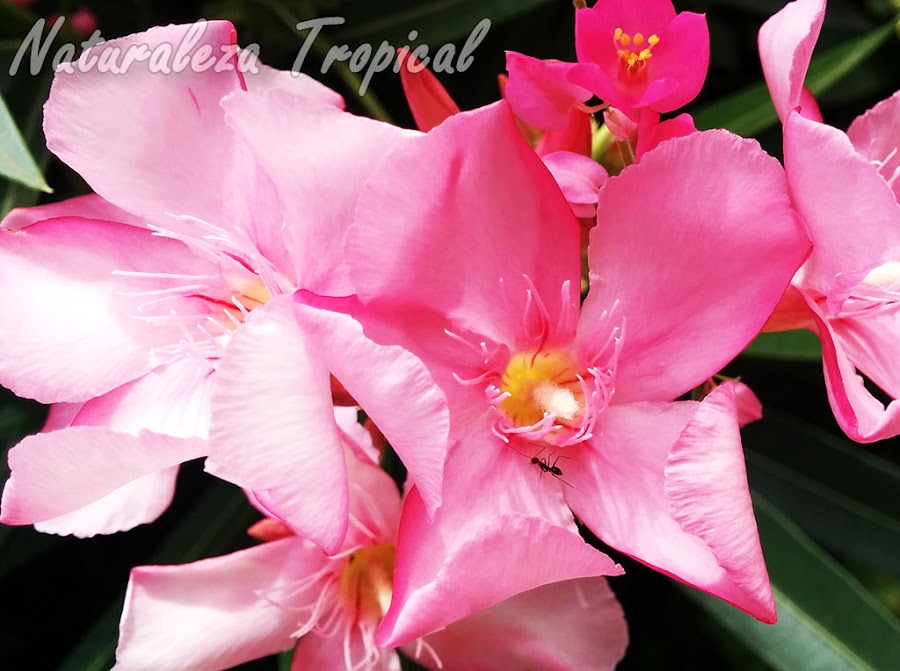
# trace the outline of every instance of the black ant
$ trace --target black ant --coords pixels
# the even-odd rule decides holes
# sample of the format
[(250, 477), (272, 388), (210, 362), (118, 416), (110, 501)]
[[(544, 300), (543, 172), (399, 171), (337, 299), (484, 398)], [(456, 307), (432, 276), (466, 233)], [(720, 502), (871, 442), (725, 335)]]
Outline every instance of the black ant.
[(559, 477), (563, 475), (562, 470), (556, 465), (560, 458), (558, 455), (551, 465), (548, 458), (540, 458), (536, 456), (531, 458), (530, 463), (538, 465), (542, 473), (549, 473), (555, 477)]

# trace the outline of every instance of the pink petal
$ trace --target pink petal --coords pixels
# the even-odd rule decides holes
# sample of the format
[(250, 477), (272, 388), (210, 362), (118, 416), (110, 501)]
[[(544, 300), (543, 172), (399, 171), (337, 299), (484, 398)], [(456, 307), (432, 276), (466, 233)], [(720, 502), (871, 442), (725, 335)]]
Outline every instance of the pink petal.
[(618, 66), (614, 36), (616, 28), (621, 28), (623, 32), (631, 35), (640, 32), (647, 36), (658, 31), (677, 16), (671, 0), (644, 0), (638, 4), (631, 0), (605, 0), (591, 8), (578, 10), (576, 14), (576, 46), (579, 62), (595, 62), (605, 67), (613, 64)]
[(808, 120), (793, 112), (785, 121), (784, 136), (785, 169), (796, 207), (806, 222), (813, 242), (813, 252), (795, 282), (798, 286), (815, 290), (827, 296), (833, 309), (837, 309), (853, 288), (875, 267), (885, 262), (900, 258), (900, 205), (890, 187), (879, 173), (878, 168), (856, 152), (846, 135), (835, 128)]
[(95, 194), (91, 194), (72, 198), (59, 202), (24, 208), (16, 208), (10, 211), (0, 223), (0, 227), (13, 231), (17, 231), (40, 221), (64, 217), (76, 217), (124, 223), (137, 226), (144, 226), (145, 222), (110, 203)]
[(228, 122), (252, 151), (259, 166), (271, 181), (277, 195), (278, 211), (266, 214), (269, 218), (262, 225), (277, 225), (296, 277), (296, 286), (331, 295), (346, 295), (352, 292), (341, 249), (343, 231), (352, 219), (358, 196), (362, 186), (388, 151), (403, 138), (418, 134), (383, 123), (346, 113), (335, 107), (314, 102), (282, 90), (264, 90), (252, 95), (240, 94), (230, 97), (224, 104)]
[[(162, 219), (168, 212), (189, 214), (209, 222), (222, 222), (233, 197), (229, 184), (236, 143), (228, 129), (219, 103), (226, 94), (242, 89), (241, 77), (235, 68), (191, 67), (192, 57), (197, 63), (220, 58), (225, 51), (235, 48), (236, 31), (230, 22), (217, 21), (159, 28), (98, 44), (82, 55), (69, 73), (58, 71), (45, 110), (44, 128), (49, 149), (86, 179), (95, 192), (112, 203), (135, 214)], [(87, 62), (120, 51), (120, 64), (130, 49), (157, 53), (157, 57), (131, 63), (121, 75), (100, 66), (88, 67)], [(171, 73), (153, 71), (161, 61), (167, 61)], [(168, 49), (172, 56), (162, 59)]]
[(180, 566), (146, 566), (132, 569), (121, 624), (115, 671), (218, 671), (291, 648), (294, 642), (291, 635), (305, 618), (283, 595), (291, 593), (293, 583), (318, 571), (325, 559), (315, 547), (291, 537), (227, 555)]
[[(500, 342), (513, 343), (519, 338), (527, 292), (536, 288), (552, 320), (558, 318), (562, 283), (578, 286), (580, 227), (550, 174), (522, 138), (507, 105), (500, 103), (453, 116), (426, 136), (405, 141), (387, 157), (360, 195), (355, 224), (347, 232), (345, 251), (356, 290), (362, 300), (432, 308), (474, 332)], [(529, 274), (532, 286), (522, 278), (525, 273)], [(464, 276), (465, 281), (447, 281)]]
[(524, 457), (494, 437), (483, 421), (470, 438), (457, 446), (448, 463), (445, 484), (445, 501), (430, 524), (423, 502), (415, 488), (407, 497), (401, 518), (392, 602), (375, 639), (383, 646), (403, 644), (526, 590), (561, 580), (600, 575), (617, 575), (623, 571), (608, 557), (587, 545), (578, 534), (560, 493), (560, 485), (554, 478), (546, 477)]
[[(832, 410), (840, 426), (851, 439), (863, 443), (870, 443), (900, 434), (900, 401), (897, 401), (898, 379), (894, 374), (897, 344), (897, 318), (893, 315), (887, 318), (869, 318), (833, 320), (827, 319), (819, 308), (814, 306), (813, 312), (821, 342), (826, 386)], [(866, 387), (862, 376), (858, 374), (857, 368), (885, 387), (894, 399), (885, 407)]]
[(61, 535), (73, 535), (80, 538), (91, 537), (98, 534), (111, 534), (132, 529), (138, 525), (154, 521), (167, 509), (173, 498), (178, 470), (177, 466), (142, 476), (94, 501), (63, 515), (34, 524), (35, 529), (40, 532)]
[(247, 88), (250, 92), (254, 92), (265, 89), (276, 89), (288, 92), (298, 97), (344, 110), (345, 106), (344, 98), (338, 93), (308, 75), (298, 72), (278, 70), (261, 63), (257, 60), (255, 64), (258, 71), (254, 72), (248, 70), (242, 73)]
[(847, 132), (848, 136), (857, 152), (872, 162), (878, 162), (880, 173), (892, 187), (895, 196), (900, 202), (900, 180), (897, 176), (900, 169), (900, 108), (900, 90), (881, 102), (853, 121)]
[(504, 94), (515, 114), (526, 122), (538, 128), (560, 131), (564, 129), (569, 122), (571, 110), (591, 98), (591, 91), (568, 81), (568, 75), (578, 65), (555, 60), (544, 60), (531, 57), (508, 50), (506, 66), (510, 76)]
[(322, 362), (320, 354), (297, 324), (291, 299), (287, 296), (275, 299), (253, 311), (232, 337), (219, 368), (214, 395), (209, 457), (206, 463), (206, 471), (253, 491), (262, 505), (331, 554), (340, 548), (346, 534), (348, 519), (347, 478), (342, 446), (333, 415), (328, 371)]
[(591, 156), (592, 132), (591, 117), (580, 109), (571, 109), (568, 115), (568, 122), (562, 130), (548, 130), (543, 133), (535, 146), (535, 153), (544, 158), (549, 154), (560, 151), (571, 152), (585, 156)]
[(790, 111), (797, 107), (800, 102), (802, 89), (813, 51), (821, 29), (825, 11), (825, 0), (794, 0), (764, 23), (759, 32), (759, 52), (765, 78), (776, 110), (783, 122)]
[[(638, 105), (662, 113), (678, 109), (691, 101), (699, 94), (705, 80), (710, 59), (708, 26), (704, 15), (688, 12), (682, 12), (659, 32), (659, 43), (653, 47), (653, 55), (648, 66), (648, 77), (656, 80), (649, 86)], [(669, 85), (668, 81), (677, 82), (676, 88)]]
[(744, 383), (737, 381), (732, 383), (734, 391), (738, 422), (741, 428), (749, 424), (759, 420), (763, 418), (763, 410), (762, 405), (759, 399), (750, 387)]
[(410, 481), (417, 486), (430, 514), (441, 502), (444, 461), (449, 442), (449, 415), (446, 398), (429, 371), (417, 357), (397, 344), (382, 344), (393, 340), (377, 340), (369, 334), (384, 328), (374, 315), (368, 315), (355, 299), (322, 299), (306, 292), (298, 292), (297, 318), (314, 345), (318, 360), (335, 376), (378, 426), (408, 469)]
[(562, 151), (543, 156), (542, 160), (554, 177), (576, 216), (581, 217), (595, 217), (599, 191), (608, 178), (606, 170), (589, 157), (565, 151)]
[(447, 118), (461, 112), (458, 106), (434, 74), (423, 65), (408, 50), (400, 48), (398, 52), (398, 58), (401, 62), (400, 77), (407, 103), (420, 131), (426, 132), (439, 125)]
[(3, 292), (0, 308), (5, 316), (0, 325), (0, 339), (5, 343), (0, 358), (0, 381), (17, 394), (44, 402), (80, 401), (100, 395), (144, 373), (160, 362), (153, 348), (178, 342), (182, 337), (174, 320), (151, 321), (140, 306), (149, 299), (140, 292), (157, 288), (152, 280), (132, 281), (116, 271), (157, 272), (197, 272), (199, 261), (179, 242), (153, 236), (150, 231), (122, 224), (76, 218), (63, 218), (37, 223), (15, 233), (0, 229), (0, 280), (16, 290)]
[(405, 653), (428, 668), (437, 669), (435, 657), (441, 661), (442, 668), (457, 671), (502, 671), (533, 668), (579, 671), (612, 670), (623, 657), (628, 641), (628, 632), (621, 606), (604, 578), (584, 578), (550, 584), (522, 593), (452, 624), (445, 629), (421, 639), (434, 653), (421, 649), (417, 655), (418, 641), (404, 646)]
[[(8, 457), (11, 474), (3, 492), (1, 522), (8, 524), (31, 524), (52, 520), (95, 502), (148, 475), (158, 473), (186, 461), (206, 455), (207, 446), (205, 441), (194, 439), (180, 439), (144, 431), (136, 435), (116, 432), (103, 427), (82, 426), (29, 436), (9, 451)], [(99, 519), (118, 503), (128, 502), (133, 509), (122, 510), (125, 526), (152, 521), (165, 509), (171, 498), (171, 474), (149, 479), (126, 494), (120, 494), (93, 508)], [(142, 490), (149, 497), (146, 501), (139, 495)]]
[(574, 513), (605, 543), (670, 576), (722, 598), (765, 622), (775, 622), (774, 603), (759, 543), (745, 473), (736, 416), (734, 392), (728, 383), (714, 390), (702, 403), (640, 404), (609, 407), (602, 417), (593, 439), (576, 465), (566, 468), (566, 476), (572, 487), (565, 490), (566, 498)]
[(659, 114), (646, 111), (641, 115), (637, 146), (635, 148), (636, 161), (640, 160), (645, 153), (652, 150), (661, 143), (669, 139), (686, 136), (698, 131), (691, 116), (685, 113), (659, 123)]
[(710, 131), (668, 140), (604, 186), (597, 209), (604, 214), (601, 223), (592, 231), (589, 252), (591, 284), (579, 327), (579, 342), (587, 342), (603, 319), (603, 312), (612, 309), (625, 320), (624, 344), (619, 358), (614, 403), (642, 400), (672, 400), (716, 373), (758, 333), (783, 293), (792, 275), (808, 253), (808, 242), (790, 205), (782, 168), (755, 143), (724, 131)]

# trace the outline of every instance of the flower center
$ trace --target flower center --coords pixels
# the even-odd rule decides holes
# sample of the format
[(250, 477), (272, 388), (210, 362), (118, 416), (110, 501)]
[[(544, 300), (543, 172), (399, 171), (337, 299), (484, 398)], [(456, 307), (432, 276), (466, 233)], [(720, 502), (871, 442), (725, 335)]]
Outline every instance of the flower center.
[(655, 33), (646, 38), (639, 32), (632, 36), (626, 33), (620, 28), (615, 28), (614, 41), (620, 61), (621, 66), (633, 75), (640, 73), (646, 66), (648, 61), (652, 56), (652, 48), (659, 42), (659, 38)]
[(583, 410), (585, 401), (583, 388), (574, 357), (566, 350), (543, 351), (518, 353), (512, 356), (501, 380), (500, 390), (505, 397), (498, 406), (515, 426), (528, 427), (537, 424), (549, 415), (564, 423), (571, 423)]
[(258, 278), (252, 282), (244, 285), (232, 295), (230, 304), (225, 301), (225, 309), (230, 321), (229, 328), (236, 328), (238, 324), (242, 323), (250, 311), (266, 303), (271, 299), (271, 295), (262, 280)]
[(352, 553), (346, 560), (340, 578), (340, 596), (345, 605), (358, 619), (362, 619), (375, 623), (379, 623), (390, 605), (392, 593), (392, 585), (395, 562), (395, 546), (390, 543), (360, 549)]

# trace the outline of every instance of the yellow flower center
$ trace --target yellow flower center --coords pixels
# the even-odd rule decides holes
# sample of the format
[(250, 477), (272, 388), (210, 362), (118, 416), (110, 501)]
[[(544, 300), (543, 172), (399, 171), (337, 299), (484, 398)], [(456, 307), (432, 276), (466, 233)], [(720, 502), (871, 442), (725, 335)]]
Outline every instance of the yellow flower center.
[(231, 304), (225, 308), (232, 319), (227, 321), (230, 329), (236, 328), (237, 324), (243, 322), (247, 313), (260, 306), (268, 302), (271, 298), (270, 293), (261, 279), (256, 279), (255, 281), (241, 287), (232, 297)]
[(509, 395), (498, 405), (513, 424), (522, 427), (531, 426), (541, 421), (548, 413), (565, 423), (575, 420), (584, 408), (584, 392), (578, 377), (578, 367), (574, 358), (567, 350), (544, 350), (535, 352), (520, 352), (512, 357), (502, 377), (500, 391)]
[(646, 66), (647, 62), (652, 56), (652, 48), (659, 42), (659, 38), (655, 33), (646, 38), (639, 32), (632, 36), (626, 33), (620, 28), (616, 28), (614, 39), (621, 65), (633, 75), (640, 73)]
[(346, 607), (359, 619), (365, 619), (371, 622), (380, 622), (390, 605), (395, 562), (395, 546), (390, 543), (360, 549), (350, 555), (345, 562), (340, 579), (340, 595)]

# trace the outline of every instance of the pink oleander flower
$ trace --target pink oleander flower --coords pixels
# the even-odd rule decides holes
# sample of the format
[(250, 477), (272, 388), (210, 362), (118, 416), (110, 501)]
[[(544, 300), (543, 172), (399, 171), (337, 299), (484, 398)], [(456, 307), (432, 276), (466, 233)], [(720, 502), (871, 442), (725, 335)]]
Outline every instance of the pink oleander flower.
[[(232, 53), (231, 70), (187, 68), (162, 74), (137, 61), (123, 74), (85, 66), (57, 74), (44, 115), (48, 147), (85, 178), (97, 194), (9, 214), (0, 231), (0, 275), (19, 291), (4, 300), (0, 382), (18, 394), (47, 403), (85, 404), (10, 451), (11, 477), (4, 490), (1, 520), (11, 524), (39, 524), (84, 535), (119, 530), (154, 519), (167, 506), (178, 463), (214, 452), (207, 470), (254, 491), (260, 503), (292, 501), (281, 506), (283, 519), (330, 551), (339, 548), (348, 525), (345, 465), (333, 419), (309, 426), (307, 407), (332, 405), (329, 375), (289, 390), (307, 403), (277, 416), (243, 411), (257, 383), (252, 357), (272, 357), (283, 375), (312, 355), (294, 319), (292, 293), (300, 287), (336, 296), (351, 292), (346, 266), (341, 262), (341, 232), (350, 220), (360, 185), (390, 146), (411, 133), (343, 112), (340, 96), (310, 79), (260, 66), (258, 72), (238, 72), (234, 28), (226, 21), (160, 28), (98, 45), (81, 56), (80, 65), (142, 44), (155, 51), (193, 39), (188, 61), (200, 53)], [(441, 400), (423, 396), (418, 401), (433, 430), (428, 435), (398, 434), (388, 418), (382, 427), (434, 504), (439, 500), (442, 456), (447, 439), (440, 434)], [(427, 377), (427, 372), (406, 352), (370, 346), (371, 367), (346, 370), (337, 376), (376, 420), (395, 403), (396, 390), (380, 375), (378, 385), (362, 384), (380, 365)], [(284, 469), (266, 479), (252, 466), (259, 430), (269, 420), (278, 445), (305, 465), (294, 474)], [(182, 425), (170, 420), (190, 398), (195, 412)], [(247, 422), (255, 437), (235, 444), (232, 438)], [(91, 504), (92, 516), (56, 520)], [(297, 154), (303, 146), (300, 169), (283, 169)], [(267, 349), (280, 336), (286, 347)], [(52, 498), (45, 492), (66, 482)], [(418, 420), (410, 403), (407, 417)], [(243, 454), (228, 455), (230, 445)]]
[[(807, 226), (813, 243), (813, 253), (792, 281), (792, 287), (766, 329), (808, 328), (818, 333), (822, 342), (824, 375), (831, 407), (840, 426), (850, 438), (863, 443), (900, 435), (900, 371), (897, 367), (900, 326), (897, 310), (900, 300), (900, 91), (856, 119), (845, 133), (822, 122), (818, 108), (808, 102), (803, 83), (825, 13), (825, 0), (796, 0), (767, 21), (759, 35), (760, 55), (773, 102), (784, 124), (784, 163), (792, 198)], [(887, 407), (866, 388), (863, 374), (891, 399)]]
[(510, 76), (508, 95), (514, 110), (528, 122), (543, 128), (556, 128), (572, 109), (582, 109), (592, 96), (598, 96), (606, 104), (616, 108), (636, 122), (645, 110), (664, 113), (678, 109), (694, 99), (702, 87), (709, 64), (709, 37), (705, 17), (691, 12), (676, 13), (670, 0), (598, 0), (594, 7), (577, 9), (575, 38), (578, 63), (544, 61), (513, 52), (507, 53), (507, 66)]
[[(343, 436), (350, 480), (350, 529), (339, 552), (330, 557), (276, 520), (268, 519), (250, 531), (269, 542), (233, 554), (180, 566), (138, 567), (132, 571), (121, 624), (115, 671), (217, 671), (294, 647), (292, 669), (398, 670), (400, 661), (394, 649), (378, 647), (374, 633), (391, 601), (400, 500), (396, 485), (348, 434)], [(518, 596), (405, 645), (401, 650), (427, 668), (484, 671), (524, 668), (554, 670), (612, 669), (622, 657), (627, 643), (627, 631), (620, 607), (602, 577), (549, 585)], [(355, 411), (350, 412), (349, 423), (355, 423)], [(511, 566), (512, 572), (528, 568)]]
[[(296, 295), (335, 334), (337, 351), (348, 349), (341, 332), (354, 317), (373, 341), (400, 344), (425, 362), (450, 405), (452, 445), (445, 472), (443, 501), (432, 524), (415, 487), (406, 500), (399, 536), (394, 599), (376, 639), (383, 645), (400, 644), (515, 594), (553, 581), (621, 571), (608, 558), (580, 543), (572, 512), (604, 542), (672, 576), (715, 594), (769, 623), (776, 617), (747, 488), (732, 384), (720, 386), (702, 402), (670, 402), (705, 381), (736, 355), (761, 328), (808, 250), (808, 242), (789, 204), (782, 168), (755, 144), (720, 130), (669, 140), (602, 187), (590, 250), (591, 289), (583, 308), (579, 308), (579, 223), (540, 160), (522, 140), (507, 105), (500, 103), (453, 116), (426, 135), (399, 143), (364, 187), (344, 247), (359, 300)], [(510, 572), (509, 566), (528, 566), (527, 574)], [(410, 388), (410, 400), (423, 391)]]

